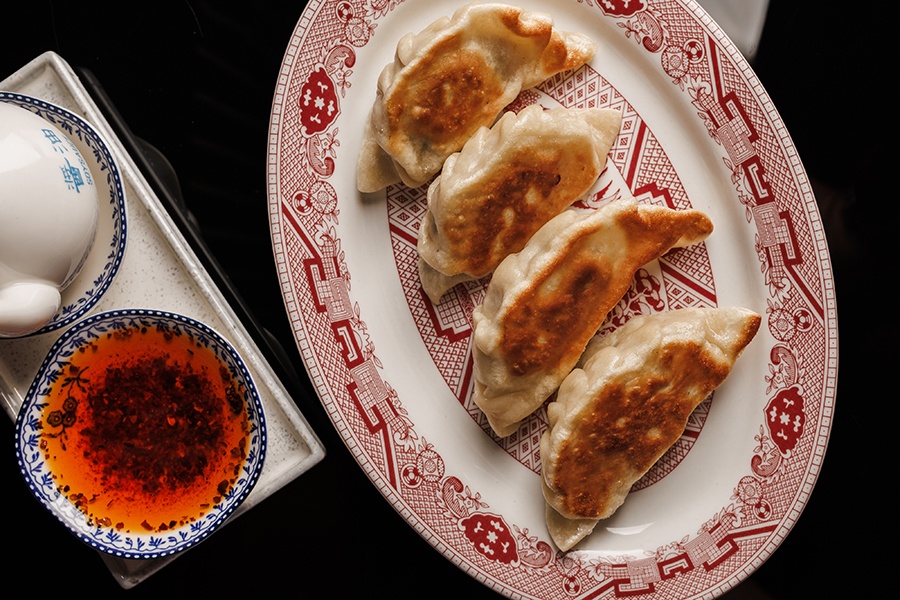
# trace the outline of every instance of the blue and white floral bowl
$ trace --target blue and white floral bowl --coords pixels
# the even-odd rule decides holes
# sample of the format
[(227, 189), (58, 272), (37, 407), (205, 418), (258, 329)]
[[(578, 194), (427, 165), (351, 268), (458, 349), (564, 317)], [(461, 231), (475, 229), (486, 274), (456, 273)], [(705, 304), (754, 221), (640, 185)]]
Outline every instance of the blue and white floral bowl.
[[(233, 347), (220, 335), (209, 327), (189, 317), (153, 310), (131, 309), (100, 313), (87, 318), (67, 330), (51, 348), (27, 394), (16, 420), (16, 452), (21, 473), (34, 496), (77, 537), (97, 550), (126, 559), (152, 559), (178, 553), (204, 540), (226, 521), (248, 496), (258, 480), (265, 460), (267, 441), (265, 418), (259, 395), (245, 364)], [(153, 346), (157, 337), (172, 337), (188, 344), (192, 350), (172, 352), (166, 355), (170, 363), (181, 364), (178, 358), (198, 354), (211, 354), (210, 364), (219, 366), (203, 372), (217, 371), (227, 389), (224, 393), (228, 405), (236, 411), (242, 405), (246, 415), (243, 458), (236, 459), (227, 468), (232, 478), (230, 488), (203, 509), (202, 515), (160, 530), (129, 529), (84, 511), (84, 504), (64, 487), (65, 477), (59, 478), (62, 467), (54, 467), (50, 456), (96, 449), (76, 436), (79, 418), (82, 430), (92, 427), (97, 431), (108, 413), (119, 408), (111, 403), (108, 410), (97, 412), (99, 390), (108, 391), (114, 369), (98, 358), (91, 375), (91, 356), (104, 356), (103, 344), (115, 336), (141, 336), (137, 347)], [(196, 371), (200, 365), (199, 360), (185, 371)], [(210, 475), (200, 479), (213, 481), (219, 477)], [(161, 393), (153, 398), (169, 398), (168, 393)], [(113, 447), (104, 437), (100, 445)], [(115, 368), (130, 364), (123, 359)], [(148, 332), (156, 337), (144, 339)], [(167, 497), (160, 492), (160, 501)], [(227, 451), (216, 453), (222, 457)]]

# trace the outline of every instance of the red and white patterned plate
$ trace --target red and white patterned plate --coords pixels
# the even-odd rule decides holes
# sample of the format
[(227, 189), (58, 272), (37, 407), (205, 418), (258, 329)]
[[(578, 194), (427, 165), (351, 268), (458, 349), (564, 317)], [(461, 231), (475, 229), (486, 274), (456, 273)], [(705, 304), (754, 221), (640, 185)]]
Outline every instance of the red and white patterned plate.
[(641, 201), (705, 210), (717, 227), (706, 243), (673, 252), (642, 269), (603, 329), (612, 329), (634, 314), (697, 306), (746, 306), (764, 315), (764, 325), (726, 382), (694, 412), (684, 436), (635, 487), (623, 507), (570, 553), (558, 553), (547, 535), (539, 479), (538, 441), (547, 423), (541, 410), (508, 439), (498, 441), (471, 400), (471, 311), (484, 295), (484, 281), (456, 288), (436, 307), (421, 292), (416, 271), (416, 234), (425, 204), (424, 190), (393, 186), (379, 194), (361, 196), (354, 186), (357, 154), (379, 72), (392, 59), (398, 39), (457, 9), (462, 2), (410, 0), (310, 0), (285, 53), (271, 114), (268, 166), (270, 228), (280, 283), (297, 344), (308, 372), (335, 427), (372, 482), (411, 526), (452, 562), (496, 591), (512, 596), (549, 598), (651, 596), (658, 599), (719, 596), (745, 578), (774, 551), (798, 518), (817, 478), (830, 432), (837, 372), (837, 326), (832, 274), (823, 228), (807, 176), (783, 122), (745, 59), (699, 6), (686, 0), (614, 0), (522, 1), (524, 8), (550, 13), (559, 28), (589, 34), (600, 46), (592, 63), (522, 94), (515, 104), (615, 107), (623, 112), (623, 128), (598, 185), (580, 205), (584, 210), (618, 196), (633, 195)]

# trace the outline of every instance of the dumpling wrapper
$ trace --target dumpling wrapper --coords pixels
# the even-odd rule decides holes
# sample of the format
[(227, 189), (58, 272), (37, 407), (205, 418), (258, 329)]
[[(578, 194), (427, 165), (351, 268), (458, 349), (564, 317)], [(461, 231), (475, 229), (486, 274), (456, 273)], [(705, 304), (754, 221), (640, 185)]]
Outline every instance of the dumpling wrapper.
[(375, 100), (366, 125), (358, 163), (357, 185), (360, 192), (373, 192), (400, 181), (411, 187), (423, 185), (438, 172), (449, 155), (460, 150), (466, 141), (482, 126), (490, 126), (501, 112), (521, 91), (535, 86), (556, 74), (583, 65), (594, 56), (596, 45), (585, 35), (557, 31), (550, 16), (503, 4), (488, 3), (468, 5), (457, 10), (451, 18), (442, 17), (417, 34), (408, 34), (398, 42), (394, 61), (386, 66), (380, 75)]
[(712, 232), (713, 225), (705, 214), (697, 210), (674, 210), (666, 207), (638, 204), (633, 198), (612, 201), (594, 211), (567, 209), (544, 225), (519, 253), (510, 254), (494, 271), (483, 302), (473, 310), (474, 401), (485, 414), (497, 435), (504, 437), (514, 432), (521, 421), (541, 406), (576, 365), (585, 348), (612, 309), (628, 290), (638, 269), (672, 249), (700, 242)]
[(558, 547), (565, 552), (591, 533), (598, 521), (609, 517), (622, 505), (631, 488), (682, 435), (691, 411), (728, 377), (739, 355), (756, 335), (761, 319), (757, 313), (743, 307), (691, 308), (656, 314), (636, 316), (614, 332), (592, 339), (581, 360), (581, 367), (572, 371), (560, 386), (555, 400), (548, 405), (548, 427), (541, 439), (542, 489), (546, 504), (546, 518), (550, 535)]
[(429, 185), (427, 209), (420, 227), (418, 241), (420, 279), (427, 295), (436, 305), (448, 289), (461, 282), (478, 279), (492, 272), (505, 257), (520, 250), (539, 228), (586, 193), (595, 183), (606, 165), (607, 155), (618, 134), (622, 119), (620, 111), (612, 109), (569, 109), (560, 107), (546, 110), (539, 105), (531, 105), (518, 113), (506, 112), (491, 128), (483, 127), (456, 153), (447, 158), (440, 175)]

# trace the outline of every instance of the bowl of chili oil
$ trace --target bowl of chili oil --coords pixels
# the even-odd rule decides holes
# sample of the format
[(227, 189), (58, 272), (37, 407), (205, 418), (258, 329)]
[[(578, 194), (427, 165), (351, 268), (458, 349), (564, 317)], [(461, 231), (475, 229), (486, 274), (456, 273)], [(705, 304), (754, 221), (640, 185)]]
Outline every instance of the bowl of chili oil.
[(53, 345), (30, 388), (16, 421), (16, 444), (20, 470), (35, 497), (84, 542), (104, 552), (128, 558), (153, 558), (178, 552), (198, 543), (225, 522), (251, 491), (261, 473), (266, 447), (264, 414), (257, 390), (240, 356), (222, 336), (199, 321), (172, 313), (149, 310), (124, 310), (98, 314), (73, 326)]

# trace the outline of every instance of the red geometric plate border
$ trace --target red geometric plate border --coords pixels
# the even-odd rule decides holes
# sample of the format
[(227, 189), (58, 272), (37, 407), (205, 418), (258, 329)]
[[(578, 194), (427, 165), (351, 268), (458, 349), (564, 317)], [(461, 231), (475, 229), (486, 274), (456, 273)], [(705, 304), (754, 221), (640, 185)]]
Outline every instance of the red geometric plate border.
[[(341, 205), (356, 198), (339, 198), (330, 179), (340, 152), (340, 99), (352, 82), (357, 49), (365, 47), (379, 23), (403, 2), (396, 0), (361, 2), (314, 0), (307, 5), (287, 49), (272, 108), (268, 170), (270, 229), (278, 274), (287, 312), (305, 365), (327, 411), (346, 444), (378, 489), (418, 532), (456, 564), (491, 587), (512, 596), (609, 598), (649, 594), (658, 599), (722, 594), (747, 576), (772, 553), (796, 521), (816, 481), (830, 432), (837, 373), (837, 319), (830, 261), (817, 206), (800, 159), (777, 113), (746, 61), (705, 13), (693, 3), (674, 0), (578, 0), (656, 60), (660, 70), (687, 98), (719, 149), (750, 231), (767, 289), (766, 325), (772, 341), (766, 378), (766, 405), (745, 474), (733, 481), (732, 502), (697, 526), (696, 532), (637, 557), (586, 559), (577, 553), (557, 553), (541, 538), (492, 512), (479, 493), (448, 471), (439, 451), (418, 432), (392, 385), (382, 377), (376, 344), (369, 336), (360, 304), (354, 299), (338, 227)], [(677, 202), (679, 184), (664, 164), (660, 170), (628, 169), (633, 163), (610, 156), (631, 191), (651, 185)], [(398, 268), (407, 263), (401, 225), (391, 214)], [(716, 303), (711, 276), (689, 276), (691, 286), (706, 282), (705, 304)], [(702, 264), (696, 257), (681, 261), (675, 255), (673, 268)], [(447, 320), (464, 331), (463, 311)], [(448, 381), (464, 398), (466, 382)], [(477, 298), (477, 283), (468, 298)]]

